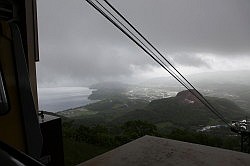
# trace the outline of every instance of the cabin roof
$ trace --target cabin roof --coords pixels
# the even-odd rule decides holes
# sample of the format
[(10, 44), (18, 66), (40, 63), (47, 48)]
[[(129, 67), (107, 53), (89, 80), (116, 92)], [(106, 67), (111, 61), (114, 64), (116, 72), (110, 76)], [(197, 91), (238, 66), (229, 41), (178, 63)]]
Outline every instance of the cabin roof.
[(117, 148), (98, 156), (83, 163), (78, 165), (79, 166), (118, 166), (167, 166), (165, 165), (172, 166), (202, 166), (217, 166), (233, 166), (237, 165), (244, 166), (250, 166), (250, 154), (212, 147), (196, 144), (184, 142), (162, 138), (150, 136), (144, 136)]

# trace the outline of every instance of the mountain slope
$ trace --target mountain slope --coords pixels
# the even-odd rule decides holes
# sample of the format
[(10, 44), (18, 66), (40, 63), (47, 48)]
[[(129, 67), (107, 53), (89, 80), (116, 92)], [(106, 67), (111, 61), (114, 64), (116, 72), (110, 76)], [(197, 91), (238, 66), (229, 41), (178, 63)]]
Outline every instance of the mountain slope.
[[(187, 91), (182, 91), (177, 94), (176, 97), (167, 98), (163, 99), (155, 100), (148, 104), (148, 106), (144, 109), (133, 111), (126, 114), (114, 120), (115, 123), (119, 123), (124, 122), (130, 120), (146, 120), (153, 123), (170, 122), (179, 126), (186, 126), (184, 125), (193, 126), (217, 124), (222, 122), (202, 104)], [(231, 120), (243, 118), (246, 116), (246, 113), (239, 107), (231, 101), (226, 99), (213, 97), (206, 97), (222, 115), (230, 122)]]

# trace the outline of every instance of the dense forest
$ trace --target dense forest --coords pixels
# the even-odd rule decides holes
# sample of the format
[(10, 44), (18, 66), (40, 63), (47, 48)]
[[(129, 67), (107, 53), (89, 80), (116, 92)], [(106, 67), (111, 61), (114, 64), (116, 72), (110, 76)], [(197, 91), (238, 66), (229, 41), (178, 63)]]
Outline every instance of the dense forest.
[[(180, 92), (174, 97), (164, 98), (150, 101), (143, 99), (131, 99), (124, 94), (124, 88), (117, 87), (112, 90), (102, 88), (93, 92), (90, 97), (99, 100), (95, 103), (90, 104), (83, 107), (72, 109), (56, 113), (63, 118), (63, 133), (65, 160), (66, 166), (70, 166), (85, 161), (110, 150), (146, 135), (154, 136), (211, 146), (240, 151), (240, 138), (232, 132), (215, 116), (210, 112), (195, 98), (187, 91)], [(206, 97), (228, 121), (233, 120), (239, 120), (249, 114), (233, 102), (227, 99), (215, 97)]]
[(120, 125), (112, 126), (97, 125), (91, 126), (76, 125), (73, 121), (65, 121), (63, 124), (63, 135), (64, 143), (65, 161), (67, 166), (73, 165), (87, 160), (112, 149), (141, 137), (145, 135), (149, 135), (154, 136), (172, 139), (188, 142), (206, 145), (234, 150), (240, 150), (239, 139), (237, 136), (224, 136), (214, 135), (209, 133), (195, 132), (191, 130), (181, 129), (176, 128), (168, 132), (161, 132), (156, 125), (148, 122), (139, 120), (133, 121), (128, 121)]

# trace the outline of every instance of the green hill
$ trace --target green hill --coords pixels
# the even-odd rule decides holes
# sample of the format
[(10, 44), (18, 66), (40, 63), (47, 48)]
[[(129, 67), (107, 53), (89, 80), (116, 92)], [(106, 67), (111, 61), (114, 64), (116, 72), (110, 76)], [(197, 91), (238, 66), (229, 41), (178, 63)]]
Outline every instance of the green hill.
[(77, 123), (87, 125), (106, 124), (111, 122), (115, 119), (126, 114), (127, 113), (132, 111), (132, 112), (137, 109), (141, 109), (146, 107), (148, 103), (147, 101), (139, 99), (133, 100), (129, 99), (124, 96), (121, 98), (122, 97), (117, 97), (106, 99), (103, 100), (95, 103), (90, 104), (84, 107), (84, 109), (88, 110), (89, 113), (94, 111), (94, 114), (88, 114), (90, 115), (83, 114), (82, 116), (78, 116), (74, 117)]
[[(178, 126), (194, 126), (213, 125), (223, 123), (212, 113), (200, 102), (187, 91), (183, 91), (178, 93), (176, 97), (166, 98), (152, 101), (143, 109), (133, 111), (129, 112), (122, 116), (117, 118), (112, 122), (117, 123), (122, 123), (129, 120), (143, 120), (148, 121), (155, 124), (165, 122), (169, 122), (174, 124)], [(240, 119), (245, 117), (247, 113), (245, 112), (233, 102), (229, 100), (221, 98), (211, 97), (206, 97), (219, 112), (230, 122), (231, 120)]]

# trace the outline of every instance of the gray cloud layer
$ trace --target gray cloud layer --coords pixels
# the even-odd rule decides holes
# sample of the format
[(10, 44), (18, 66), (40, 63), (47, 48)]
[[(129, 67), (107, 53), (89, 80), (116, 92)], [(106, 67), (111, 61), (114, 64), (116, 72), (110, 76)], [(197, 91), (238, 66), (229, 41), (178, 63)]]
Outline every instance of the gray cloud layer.
[[(123, 35), (93, 9), (83, 0), (38, 0), (38, 10), (40, 49), (41, 62), (38, 66), (38, 74), (40, 82), (52, 81), (60, 78), (83, 79), (95, 79), (109, 77), (129, 76), (135, 72), (133, 66), (138, 66), (149, 70), (148, 66), (155, 65), (150, 59)], [(223, 57), (231, 57), (250, 56), (250, 0), (192, 0), (188, 1), (184, 0), (160, 0), (156, 1), (150, 0), (110, 0), (131, 22), (161, 50), (168, 53), (176, 63), (181, 65), (198, 67), (203, 66), (210, 67), (202, 58), (196, 55), (196, 53), (209, 53)]]

